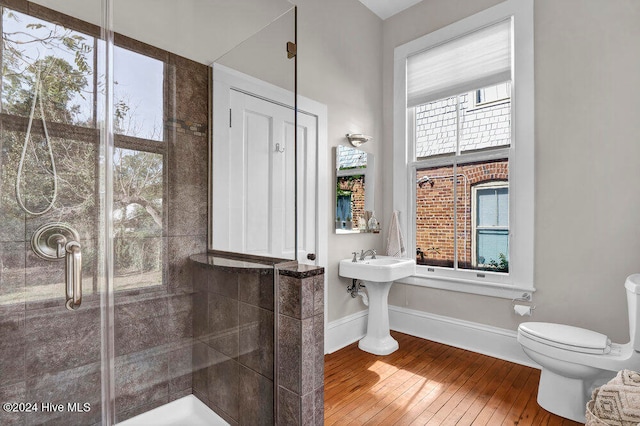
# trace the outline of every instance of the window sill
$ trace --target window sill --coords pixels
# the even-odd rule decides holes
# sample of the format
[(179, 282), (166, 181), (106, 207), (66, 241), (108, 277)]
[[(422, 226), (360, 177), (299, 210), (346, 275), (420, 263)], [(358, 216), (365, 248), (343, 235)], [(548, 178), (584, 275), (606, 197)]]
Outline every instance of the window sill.
[(522, 298), (524, 293), (531, 295), (536, 289), (532, 287), (514, 285), (475, 280), (445, 277), (436, 277), (421, 275), (418, 274), (398, 281), (399, 283), (423, 287), (441, 289), (451, 291), (508, 299)]

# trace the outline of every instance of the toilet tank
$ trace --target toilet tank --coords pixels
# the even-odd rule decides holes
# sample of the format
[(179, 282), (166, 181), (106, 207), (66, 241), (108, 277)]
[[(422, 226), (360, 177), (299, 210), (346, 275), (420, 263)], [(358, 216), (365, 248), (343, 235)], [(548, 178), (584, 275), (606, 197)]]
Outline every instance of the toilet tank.
[(640, 327), (638, 323), (640, 319), (640, 274), (632, 274), (625, 280), (625, 287), (627, 295), (629, 323), (630, 340), (635, 350), (640, 352)]

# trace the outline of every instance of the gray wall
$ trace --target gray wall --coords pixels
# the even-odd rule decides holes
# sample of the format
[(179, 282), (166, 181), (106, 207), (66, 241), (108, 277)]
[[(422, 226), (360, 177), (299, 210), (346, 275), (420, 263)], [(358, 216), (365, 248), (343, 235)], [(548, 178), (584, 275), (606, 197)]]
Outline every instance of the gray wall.
[[(329, 182), (334, 182), (334, 172), (333, 146), (349, 144), (344, 135), (350, 133), (363, 133), (373, 136), (373, 140), (359, 148), (376, 156), (377, 169), (376, 181), (381, 182), (386, 160), (383, 156), (382, 147), (391, 141), (382, 138), (382, 50), (382, 21), (357, 0), (302, 0), (298, 2), (299, 94), (328, 105), (328, 144), (325, 148), (329, 161), (325, 171), (330, 178)], [(369, 248), (382, 249), (382, 234), (357, 234), (335, 235), (333, 221), (335, 204), (327, 205), (329, 221), (320, 225), (320, 231), (328, 233), (329, 257), (326, 271), (328, 291), (328, 320), (332, 321), (366, 308), (359, 301), (351, 298), (346, 291), (348, 280), (338, 277), (338, 260), (351, 256), (351, 252)], [(375, 210), (377, 214), (383, 209), (382, 186), (376, 183)], [(335, 196), (334, 184), (331, 184), (330, 199), (332, 204)]]
[[(560, 322), (588, 328), (608, 334), (614, 341), (628, 341), (627, 309), (623, 285), (626, 275), (640, 270), (640, 192), (636, 187), (640, 177), (640, 121), (633, 115), (640, 110), (640, 51), (637, 44), (640, 34), (640, 3), (634, 0), (601, 1), (597, 0), (535, 0), (536, 163), (535, 192), (535, 285), (534, 303), (538, 306), (531, 320)], [(383, 69), (384, 141), (383, 158), (391, 158), (392, 152), (393, 48), (498, 3), (494, 0), (426, 0), (384, 22)], [(395, 284), (388, 301), (395, 305), (514, 330), (522, 319), (514, 314), (508, 300)], [(391, 206), (391, 168), (382, 161), (384, 206)], [(390, 208), (386, 208), (383, 217), (390, 217)]]

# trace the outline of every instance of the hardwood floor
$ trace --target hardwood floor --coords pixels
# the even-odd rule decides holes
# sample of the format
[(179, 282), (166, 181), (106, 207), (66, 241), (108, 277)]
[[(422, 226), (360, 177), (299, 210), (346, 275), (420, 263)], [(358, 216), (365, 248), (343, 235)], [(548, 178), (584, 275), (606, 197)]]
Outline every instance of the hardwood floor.
[(581, 424), (551, 414), (537, 405), (536, 398), (539, 375), (538, 370), (464, 350), (421, 339), (392, 331), (393, 337), (398, 340), (401, 348), (389, 356), (377, 356), (359, 350), (356, 343), (325, 357), (325, 425), (555, 425), (577, 425)]

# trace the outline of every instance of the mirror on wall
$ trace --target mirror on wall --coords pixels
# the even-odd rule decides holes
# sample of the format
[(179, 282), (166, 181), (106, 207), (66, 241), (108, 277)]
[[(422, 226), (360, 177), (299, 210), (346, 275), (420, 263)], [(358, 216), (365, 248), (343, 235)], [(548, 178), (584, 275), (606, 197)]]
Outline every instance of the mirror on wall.
[(335, 209), (334, 213), (336, 234), (348, 234), (366, 232), (379, 232), (379, 226), (370, 226), (374, 203), (374, 155), (355, 148), (340, 145), (334, 148), (336, 162), (335, 185)]

